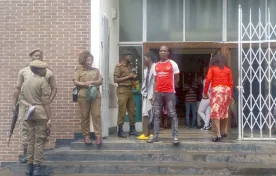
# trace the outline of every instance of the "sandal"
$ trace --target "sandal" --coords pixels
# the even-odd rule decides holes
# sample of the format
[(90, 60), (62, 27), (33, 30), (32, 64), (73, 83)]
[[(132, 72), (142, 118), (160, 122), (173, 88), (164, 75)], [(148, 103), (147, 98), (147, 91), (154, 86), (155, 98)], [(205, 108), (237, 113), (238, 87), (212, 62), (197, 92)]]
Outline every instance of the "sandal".
[(90, 136), (86, 136), (84, 139), (84, 143), (87, 144), (92, 144), (92, 142), (90, 138), (88, 137)]
[(102, 143), (102, 137), (100, 136), (98, 137), (97, 138), (96, 143), (97, 145), (101, 145)]
[(227, 134), (223, 132), (221, 135), (221, 138), (226, 138), (228, 135)]
[(214, 142), (219, 142), (223, 139), (221, 137), (217, 137), (212, 140)]

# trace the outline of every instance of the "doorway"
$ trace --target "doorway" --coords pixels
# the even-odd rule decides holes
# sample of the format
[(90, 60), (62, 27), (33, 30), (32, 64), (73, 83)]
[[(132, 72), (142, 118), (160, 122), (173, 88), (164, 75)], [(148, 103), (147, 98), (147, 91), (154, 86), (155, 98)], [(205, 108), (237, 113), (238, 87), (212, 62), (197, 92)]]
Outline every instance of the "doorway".
[[(178, 86), (176, 86), (176, 98), (177, 100), (176, 109), (179, 120), (179, 125), (182, 126), (186, 125), (187, 127), (186, 120), (185, 98), (186, 96), (185, 92), (183, 89), (185, 84), (187, 84), (188, 79), (191, 79), (197, 83), (198, 87), (198, 88), (196, 92), (196, 97), (195, 97), (197, 100), (196, 104), (198, 105), (201, 98), (202, 91), (203, 89), (203, 85), (202, 83), (207, 73), (209, 63), (211, 54), (217, 53), (218, 49), (192, 49), (176, 48), (172, 48), (171, 51), (172, 51), (172, 55), (171, 59), (175, 61), (177, 64), (179, 68), (180, 72), (180, 80)], [(149, 49), (153, 51), (158, 55), (158, 54), (159, 49), (154, 48), (156, 49)], [(190, 124), (192, 121), (192, 117), (190, 112)], [(167, 126), (170, 126), (170, 121), (168, 121), (169, 125)]]

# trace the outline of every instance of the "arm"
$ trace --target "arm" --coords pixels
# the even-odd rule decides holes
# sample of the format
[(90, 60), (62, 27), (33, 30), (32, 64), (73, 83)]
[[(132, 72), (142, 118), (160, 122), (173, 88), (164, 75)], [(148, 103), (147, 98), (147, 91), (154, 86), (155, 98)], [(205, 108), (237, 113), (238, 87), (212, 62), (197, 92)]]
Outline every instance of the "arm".
[(20, 100), (20, 103), (27, 107), (31, 107), (32, 105), (25, 100), (23, 99), (24, 100)]
[(56, 80), (54, 75), (53, 75), (49, 78), (49, 82), (48, 80), (51, 89), (50, 100), (51, 104), (55, 98), (57, 93)]
[(229, 75), (228, 80), (229, 86), (231, 90), (231, 96), (233, 93), (233, 83), (232, 72), (231, 69)]
[(97, 76), (98, 74), (97, 78), (98, 79), (94, 81), (90, 81), (86, 82), (90, 85), (99, 86), (101, 86), (103, 82), (103, 79), (98, 69), (97, 72)]
[(123, 82), (129, 79), (132, 79), (133, 78), (133, 74), (131, 72), (130, 75), (119, 78), (119, 76), (118, 75), (114, 75), (114, 83), (118, 83)]
[(179, 72), (178, 74), (174, 74), (174, 80), (175, 88), (178, 84), (180, 79)]
[(88, 87), (88, 84), (85, 82), (80, 82), (80, 77), (79, 72), (81, 71), (77, 70), (75, 72), (73, 81), (75, 86), (80, 87)]
[(29, 103), (25, 100), (24, 92), (24, 89), (22, 89), (18, 97), (19, 102), (25, 106), (27, 107), (31, 107), (33, 105)]
[(175, 87), (179, 82), (179, 74), (180, 72), (177, 64), (172, 60), (169, 61), (171, 62), (173, 69), (174, 77), (174, 81)]
[(42, 104), (45, 109), (46, 114), (48, 118), (47, 126), (51, 126), (51, 117), (50, 102), (50, 91), (49, 86), (47, 81), (46, 80), (42, 82), (41, 87), (42, 96), (41, 97)]
[(209, 68), (205, 83), (203, 91), (203, 97), (205, 97), (206, 99), (208, 91), (209, 87), (210, 84), (213, 76), (213, 73), (212, 68)]

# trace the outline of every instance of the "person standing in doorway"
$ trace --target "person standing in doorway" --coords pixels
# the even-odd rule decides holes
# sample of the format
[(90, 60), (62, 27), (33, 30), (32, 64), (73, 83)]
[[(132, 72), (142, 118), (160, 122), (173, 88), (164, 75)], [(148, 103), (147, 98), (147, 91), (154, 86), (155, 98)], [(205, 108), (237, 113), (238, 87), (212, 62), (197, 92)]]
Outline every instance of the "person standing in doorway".
[(154, 116), (152, 106), (152, 101), (154, 93), (154, 88), (155, 78), (154, 73), (156, 57), (155, 53), (151, 51), (150, 51), (145, 55), (144, 60), (144, 64), (146, 68), (144, 70), (144, 78), (141, 93), (143, 97), (142, 107), (143, 125), (143, 133), (139, 136), (136, 138), (140, 140), (148, 140), (152, 132), (152, 124)]
[[(198, 84), (194, 81), (193, 80), (192, 76), (190, 76), (186, 84), (185, 83), (183, 89), (185, 92), (185, 100), (186, 118), (186, 127), (188, 128), (193, 127), (191, 128), (196, 128), (196, 123), (197, 117), (196, 113), (197, 109), (197, 94)], [(190, 112), (192, 112), (192, 126), (190, 126)]]
[(213, 142), (218, 142), (222, 140), (220, 139), (227, 137), (226, 131), (226, 127), (228, 115), (229, 106), (230, 106), (233, 89), (233, 85), (232, 72), (230, 68), (226, 66), (226, 60), (224, 56), (220, 55), (215, 55), (210, 62), (210, 65), (206, 79), (206, 82), (204, 87), (203, 98), (206, 99), (208, 98), (208, 92), (210, 84), (212, 83), (210, 90), (210, 103), (211, 111), (210, 118), (214, 120), (214, 124), (216, 129), (216, 136), (213, 140)]
[(122, 59), (120, 63), (116, 65), (114, 72), (114, 82), (118, 84), (117, 92), (118, 100), (118, 118), (117, 122), (118, 128), (118, 137), (126, 138), (127, 137), (125, 133), (124, 134), (123, 125), (125, 120), (126, 112), (127, 110), (130, 121), (129, 126), (130, 124), (130, 128), (129, 135), (133, 135), (136, 136), (135, 119), (136, 114), (136, 110), (132, 90), (132, 82), (137, 76), (137, 75), (133, 73), (131, 68), (132, 58), (132, 54), (127, 52), (122, 55)]
[(160, 125), (160, 119), (161, 113), (163, 109), (163, 100), (164, 100), (168, 109), (168, 115), (171, 119), (172, 132), (173, 144), (179, 144), (178, 133), (178, 120), (175, 105), (176, 105), (175, 88), (179, 81), (179, 70), (178, 66), (174, 61), (170, 59), (171, 57), (171, 52), (167, 46), (161, 46), (159, 51), (159, 55), (161, 59), (155, 66), (155, 91), (153, 100), (155, 101), (153, 106), (154, 110), (154, 132), (153, 136), (146, 141), (149, 143), (157, 142), (159, 133)]
[[(27, 163), (27, 157), (26, 159), (27, 149), (27, 144), (28, 146), (27, 139), (27, 131), (28, 133), (27, 122), (23, 119), (25, 114), (24, 113), (26, 108), (23, 104), (19, 104), (19, 117), (20, 125), (21, 141), (23, 148), (23, 156), (18, 160), (22, 163)], [(18, 72), (18, 77), (17, 82), (15, 87), (15, 91), (13, 95), (13, 111), (15, 111), (16, 104), (17, 104), (20, 91), (24, 82), (28, 80), (33, 74), (31, 70), (29, 65), (27, 65)], [(48, 68), (46, 68), (46, 73), (45, 78), (50, 86), (51, 90), (50, 101), (50, 103), (52, 103), (57, 93), (56, 80), (54, 75), (52, 71)], [(42, 50), (38, 49), (35, 49), (29, 53), (29, 55), (32, 61), (37, 60), (43, 60), (43, 54)]]
[[(201, 129), (201, 131), (205, 131), (209, 130), (212, 126), (210, 122), (210, 110), (211, 112), (210, 105), (210, 98), (202, 98), (202, 100), (200, 102), (198, 110), (198, 115), (202, 118), (204, 122), (204, 126)], [(210, 97), (210, 89), (208, 89), (207, 97)], [(203, 81), (203, 87), (205, 86), (206, 80), (205, 78)]]
[(28, 131), (27, 136), (28, 147), (27, 150), (27, 163), (28, 161), (27, 167), (26, 176), (41, 176), (41, 168), (40, 166), (42, 162), (43, 158), (43, 152), (45, 144), (47, 137), (47, 128), (50, 128), (51, 124), (50, 97), (51, 90), (48, 83), (45, 78), (47, 72), (46, 68), (48, 67), (47, 63), (43, 62), (39, 60), (35, 60), (30, 63), (30, 68), (33, 74), (26, 80), (22, 86), (22, 90), (20, 93), (19, 98), (20, 104), (24, 104), (25, 109), (23, 114), (27, 114), (27, 110), (34, 105), (35, 109), (29, 119), (23, 119), (27, 124)]
[[(81, 127), (82, 133), (84, 137), (84, 144), (91, 144), (92, 142), (90, 138), (90, 114), (92, 117), (93, 121), (92, 119), (95, 134), (96, 138), (96, 144), (98, 145), (102, 144), (102, 134), (101, 111), (101, 96), (99, 88), (102, 84), (103, 80), (101, 75), (98, 69), (93, 67), (92, 66), (94, 59), (92, 55), (89, 51), (83, 51), (79, 56), (79, 64), (82, 66), (75, 71), (75, 75), (73, 80), (75, 85), (79, 88), (79, 92), (78, 101), (80, 109), (81, 115)], [(94, 88), (95, 99), (88, 99), (88, 94), (87, 96), (88, 89)]]

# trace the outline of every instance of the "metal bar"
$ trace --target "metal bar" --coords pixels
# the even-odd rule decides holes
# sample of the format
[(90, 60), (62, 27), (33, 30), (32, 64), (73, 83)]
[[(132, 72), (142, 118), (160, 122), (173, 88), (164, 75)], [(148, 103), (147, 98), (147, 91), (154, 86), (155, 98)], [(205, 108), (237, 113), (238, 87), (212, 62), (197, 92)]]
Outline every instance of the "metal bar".
[(222, 19), (223, 17), (222, 22), (222, 39), (223, 41), (227, 41), (227, 0), (223, 0), (223, 14)]
[[(263, 81), (261, 77), (261, 73), (262, 65), (261, 61), (262, 59), (261, 51), (262, 51), (261, 43), (259, 43), (258, 52), (259, 52), (258, 56), (259, 54), (259, 66), (257, 67), (261, 68), (259, 70), (259, 98), (260, 96), (259, 103), (260, 111), (259, 113), (263, 115), (263, 108), (261, 108), (262, 104), (261, 102), (261, 98), (263, 98), (262, 93), (262, 81)], [(259, 125), (260, 131), (260, 133), (261, 139), (263, 135), (262, 130), (263, 129), (262, 122), (263, 124), (262, 119), (262, 117), (260, 116), (259, 115), (260, 119), (260, 127)], [(258, 38), (260, 42), (261, 40), (261, 27), (259, 27), (259, 36)], [(261, 16), (260, 7), (259, 10), (259, 23), (261, 23)]]
[[(250, 71), (250, 96), (249, 94), (250, 98), (250, 115), (249, 113), (251, 125), (250, 129), (252, 126), (252, 118), (254, 118), (253, 115), (254, 117), (253, 110), (253, 98), (252, 91), (253, 93), (252, 86), (252, 81), (253, 83), (252, 76), (253, 62), (254, 58), (252, 61), (252, 51), (253, 53), (252, 46), (252, 39), (251, 41), (252, 37), (251, 39), (252, 31), (250, 26), (250, 33), (249, 31), (250, 38), (250, 42), (249, 46), (250, 54), (249, 59), (250, 57), (249, 68), (248, 68)], [(250, 10), (250, 25), (252, 21), (251, 20), (252, 20), (251, 17), (251, 8)]]
[(262, 140), (262, 141), (266, 140), (271, 141), (272, 140), (276, 140), (276, 138), (243, 138), (244, 141), (258, 141)]
[(147, 0), (143, 0), (143, 40), (142, 38), (143, 42), (145, 42), (147, 41)]
[[(269, 110), (268, 114), (269, 118), (269, 135), (270, 139), (272, 136), (271, 129), (272, 131), (271, 120), (271, 112), (272, 108), (271, 101), (271, 76), (270, 71), (272, 70), (271, 67), (271, 57), (270, 53), (271, 49), (270, 43), (269, 41), (267, 50), (268, 58), (268, 92), (269, 100), (268, 104)], [(270, 11), (268, 8), (268, 15), (267, 13), (268, 17), (267, 17), (268, 19), (268, 23), (266, 20), (266, 25), (265, 31), (268, 32), (269, 35), (265, 35), (269, 37), (268, 39), (270, 39), (270, 28), (269, 29), (270, 20)], [(267, 31), (266, 28), (267, 28), (268, 28)]]
[(134, 46), (143, 45), (143, 44), (142, 40), (141, 42), (119, 42), (118, 45), (121, 46)]
[(239, 89), (238, 94), (239, 94), (238, 101), (239, 105), (238, 106), (238, 127), (239, 132), (238, 137), (239, 140), (242, 140), (242, 136), (243, 137), (241, 133), (242, 133), (242, 116), (241, 109), (242, 111), (241, 98), (242, 94), (241, 89), (242, 84), (241, 83), (241, 75), (242, 77), (241, 70), (241, 47), (242, 49), (241, 42), (241, 25), (242, 21), (241, 18), (242, 12), (241, 5), (239, 5), (238, 24), (238, 41), (239, 39), (238, 48), (238, 74), (239, 72), (238, 81), (238, 86), (239, 84), (238, 91)]
[(185, 37), (186, 29), (186, 20), (185, 16), (186, 10), (186, 0), (183, 0), (183, 41), (186, 41), (186, 35)]

